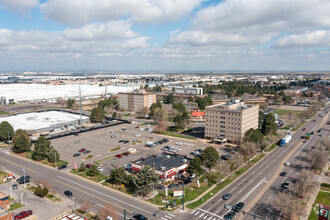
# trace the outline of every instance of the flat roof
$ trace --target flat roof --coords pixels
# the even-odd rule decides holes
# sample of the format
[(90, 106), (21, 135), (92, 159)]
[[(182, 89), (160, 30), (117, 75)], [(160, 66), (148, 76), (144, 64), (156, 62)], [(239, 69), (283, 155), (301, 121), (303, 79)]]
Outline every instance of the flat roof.
[(149, 165), (155, 169), (157, 170), (161, 170), (161, 167), (165, 167), (166, 171), (176, 167), (179, 167), (190, 162), (191, 159), (184, 155), (165, 153), (166, 152), (157, 155), (154, 155), (144, 158), (139, 159), (133, 162), (134, 164), (139, 165)]
[[(34, 130), (55, 127), (62, 124), (70, 124), (70, 123), (75, 121), (80, 120), (80, 115), (66, 112), (56, 111), (47, 111), (43, 112), (36, 112), (20, 114), (12, 116), (5, 117), (1, 117), (0, 119), (0, 123), (4, 121), (8, 122), (13, 126), (14, 130), (20, 129), (27, 130)], [(82, 120), (85, 120), (90, 118), (86, 116), (82, 116)]]

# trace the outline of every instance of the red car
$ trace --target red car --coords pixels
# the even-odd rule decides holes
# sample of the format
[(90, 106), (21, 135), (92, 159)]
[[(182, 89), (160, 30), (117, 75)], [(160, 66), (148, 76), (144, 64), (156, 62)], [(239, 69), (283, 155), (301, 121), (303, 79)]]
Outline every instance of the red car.
[(136, 126), (135, 129), (138, 129), (139, 127), (140, 126)]
[(116, 156), (115, 154), (115, 157), (120, 158), (122, 158), (122, 155), (121, 154), (117, 154)]
[(123, 153), (122, 154), (122, 155), (127, 156), (129, 155), (127, 154), (129, 153), (125, 152)]
[(28, 211), (23, 211), (18, 214), (14, 217), (15, 220), (18, 219), (23, 219), (32, 215), (33, 214), (31, 210), (26, 210)]
[(86, 151), (86, 148), (83, 148), (78, 151), (81, 153), (83, 152)]
[(88, 168), (92, 167), (92, 164), (86, 164), (86, 166), (84, 167)]

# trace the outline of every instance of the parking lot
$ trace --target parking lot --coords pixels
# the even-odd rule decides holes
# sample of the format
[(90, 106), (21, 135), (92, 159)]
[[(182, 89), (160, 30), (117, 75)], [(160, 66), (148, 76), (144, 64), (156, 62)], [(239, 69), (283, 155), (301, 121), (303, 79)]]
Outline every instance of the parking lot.
[[(85, 164), (91, 164), (98, 161), (103, 168), (102, 173), (107, 174), (115, 167), (120, 167), (130, 162), (142, 157), (146, 157), (153, 154), (157, 154), (161, 153), (164, 146), (170, 145), (177, 148), (176, 154), (188, 155), (193, 151), (197, 149), (203, 150), (210, 145), (198, 140), (191, 140), (172, 137), (157, 134), (153, 132), (149, 134), (148, 129), (152, 129), (153, 125), (140, 125), (134, 122), (131, 124), (124, 124), (110, 127), (103, 129), (94, 130), (87, 132), (81, 133), (77, 136), (72, 135), (51, 140), (53, 146), (60, 154), (61, 159), (70, 163), (69, 168), (72, 169), (75, 162), (79, 166), (82, 161)], [(156, 142), (165, 138), (169, 139), (169, 142), (160, 144), (153, 147), (146, 147), (147, 142)], [(133, 154), (124, 155), (120, 158), (115, 156), (124, 152), (133, 147), (137, 152)], [(87, 154), (79, 153), (79, 150), (84, 148), (91, 151)], [(89, 155), (93, 155), (93, 157), (89, 159), (85, 159)], [(75, 157), (72, 156), (77, 153), (81, 154), (79, 156)], [(222, 154), (224, 152), (221, 148), (218, 153)], [(128, 143), (120, 142), (120, 140), (129, 141)], [(112, 150), (118, 147), (121, 149)], [(134, 138), (136, 142), (133, 142)], [(220, 149), (220, 146), (216, 148)]]

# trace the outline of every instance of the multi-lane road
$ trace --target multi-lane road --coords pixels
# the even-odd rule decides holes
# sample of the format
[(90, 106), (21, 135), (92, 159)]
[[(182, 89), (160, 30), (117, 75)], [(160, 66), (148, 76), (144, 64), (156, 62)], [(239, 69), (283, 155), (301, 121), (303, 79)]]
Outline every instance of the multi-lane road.
[[(297, 171), (292, 167), (296, 167), (299, 164), (306, 166), (305, 162), (301, 159), (306, 156), (306, 149), (312, 146), (320, 138), (316, 132), (319, 128), (326, 127), (326, 123), (328, 119), (328, 115), (323, 118), (317, 114), (304, 126), (293, 134), (290, 142), (284, 147), (278, 147), (243, 175), (199, 208), (191, 211), (189, 219), (197, 219), (210, 220), (223, 219), (223, 216), (231, 210), (224, 209), (224, 205), (232, 206), (239, 202), (244, 202), (246, 207), (242, 210), (248, 211), (254, 214), (259, 214), (257, 206), (261, 204), (272, 204), (275, 200), (276, 195), (273, 187), (278, 188), (287, 179), (297, 178)], [(314, 131), (315, 133), (307, 143), (303, 143), (302, 136), (311, 131)], [(222, 200), (222, 195), (227, 193), (233, 194), (229, 200)], [(286, 171), (290, 174), (284, 178), (278, 175), (281, 171)], [(291, 163), (291, 166), (285, 168), (284, 163), (288, 161)], [(244, 216), (243, 219), (253, 219), (252, 217)]]
[[(117, 209), (119, 215), (119, 219), (123, 219), (124, 208), (129, 219), (134, 213), (140, 213), (151, 219), (173, 220), (176, 219), (197, 219), (210, 220), (221, 219), (229, 210), (225, 209), (223, 205), (234, 205), (241, 201), (247, 205), (244, 209), (258, 214), (255, 204), (268, 203), (274, 200), (275, 196), (273, 188), (278, 186), (283, 182), (284, 178), (278, 176), (283, 169), (288, 171), (289, 175), (285, 178), (294, 178), (296, 171), (292, 167), (302, 162), (301, 158), (305, 156), (305, 149), (315, 144), (318, 134), (315, 134), (308, 143), (304, 144), (301, 138), (307, 132), (313, 130), (315, 131), (324, 125), (329, 116), (322, 118), (317, 115), (305, 125), (306, 131), (299, 130), (293, 134), (292, 139), (285, 147), (278, 147), (234, 182), (220, 192), (204, 204), (199, 208), (183, 213), (169, 213), (161, 211), (155, 206), (141, 200), (110, 189), (106, 187), (62, 171), (36, 163), (10, 154), (7, 149), (0, 149), (0, 166), (18, 175), (23, 175), (22, 169), (25, 169), (27, 175), (30, 175), (32, 179), (37, 179), (48, 180), (53, 184), (55, 191), (60, 194), (66, 190), (71, 190), (79, 203), (86, 199), (93, 204), (98, 210), (107, 204)], [(222, 195), (226, 193), (231, 193), (232, 197), (226, 201), (221, 199)], [(289, 168), (282, 165), (288, 160), (292, 164)], [(48, 217), (38, 216), (38, 219), (48, 219)], [(313, 122), (314, 118), (317, 121)]]

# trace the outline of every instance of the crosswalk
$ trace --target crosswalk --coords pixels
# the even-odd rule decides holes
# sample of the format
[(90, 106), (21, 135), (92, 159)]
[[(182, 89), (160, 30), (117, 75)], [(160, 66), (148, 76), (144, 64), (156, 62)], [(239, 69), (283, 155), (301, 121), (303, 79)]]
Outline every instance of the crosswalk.
[(162, 220), (169, 220), (174, 219), (172, 220), (176, 219), (174, 214), (169, 213), (165, 213), (167, 214), (163, 216), (165, 217), (161, 217)]
[(207, 220), (221, 220), (224, 218), (220, 216), (215, 214), (199, 208), (194, 210), (190, 213), (190, 214), (200, 219)]

